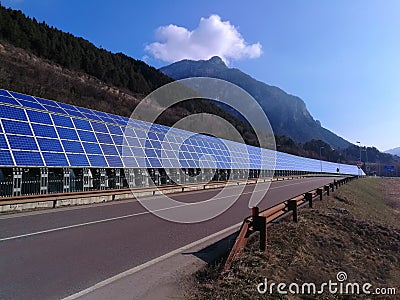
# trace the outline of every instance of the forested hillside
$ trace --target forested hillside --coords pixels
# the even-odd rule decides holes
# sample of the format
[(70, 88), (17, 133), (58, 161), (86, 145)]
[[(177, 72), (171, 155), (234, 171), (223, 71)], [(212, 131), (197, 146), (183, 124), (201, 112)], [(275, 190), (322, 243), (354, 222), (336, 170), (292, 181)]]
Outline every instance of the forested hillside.
[(126, 88), (132, 92), (145, 95), (159, 87), (171, 81), (171, 79), (154, 68), (139, 60), (136, 60), (121, 53), (114, 54), (106, 50), (98, 48), (85, 39), (76, 37), (71, 34), (63, 32), (53, 27), (48, 26), (45, 22), (40, 23), (34, 18), (27, 18), (22, 12), (5, 8), (0, 5), (0, 39), (6, 40), (15, 46), (29, 51), (37, 56), (54, 62), (65, 68), (86, 73), (95, 77), (104, 82), (120, 88)]

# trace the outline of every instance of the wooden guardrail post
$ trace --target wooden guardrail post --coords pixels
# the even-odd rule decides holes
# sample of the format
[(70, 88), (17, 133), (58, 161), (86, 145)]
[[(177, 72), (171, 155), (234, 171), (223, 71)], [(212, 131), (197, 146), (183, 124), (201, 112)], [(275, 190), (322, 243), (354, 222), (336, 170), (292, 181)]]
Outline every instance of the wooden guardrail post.
[(332, 192), (334, 192), (335, 188), (333, 183), (330, 183), (330, 187)]
[(336, 180), (337, 179), (334, 179), (334, 183), (333, 183), (336, 189), (338, 188), (338, 184)]
[(327, 195), (328, 197), (330, 193), (330, 189), (329, 185), (325, 185), (324, 188), (325, 192), (326, 190)]
[(291, 211), (292, 211), (293, 215), (293, 220), (294, 222), (298, 222), (298, 218), (297, 205), (297, 201), (292, 199), (293, 200), (288, 200), (288, 210)]
[(323, 189), (322, 188), (318, 188), (317, 191), (317, 195), (319, 195), (321, 202), (323, 198)]
[(308, 201), (309, 205), (309, 208), (312, 208), (313, 206), (312, 197), (313, 199), (312, 195), (313, 194), (308, 192), (306, 193), (305, 194), (305, 201)]
[(257, 207), (253, 207), (252, 210), (253, 227), (253, 231), (259, 231), (260, 233), (260, 239), (259, 250), (261, 251), (265, 251), (266, 247), (267, 235), (267, 224), (266, 220), (267, 218), (263, 216), (259, 216), (259, 208)]

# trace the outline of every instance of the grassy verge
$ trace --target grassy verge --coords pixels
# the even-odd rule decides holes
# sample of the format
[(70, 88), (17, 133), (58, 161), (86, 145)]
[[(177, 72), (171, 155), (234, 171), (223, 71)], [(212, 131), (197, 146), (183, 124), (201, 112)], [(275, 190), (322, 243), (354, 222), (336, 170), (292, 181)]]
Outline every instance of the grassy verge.
[[(320, 202), (316, 201), (313, 209), (306, 208), (299, 210), (299, 223), (294, 223), (286, 218), (268, 228), (268, 248), (266, 253), (259, 252), (257, 248), (257, 235), (251, 239), (245, 251), (228, 272), (221, 273), (222, 262), (202, 270), (195, 275), (195, 283), (187, 297), (191, 299), (358, 299), (363, 298), (400, 299), (400, 180), (392, 179), (367, 178), (354, 181), (340, 188), (329, 197)], [(275, 287), (273, 294), (259, 294), (256, 286), (267, 278), (269, 283), (296, 283), (300, 285), (305, 282), (315, 283), (318, 288), (321, 283), (330, 281), (337, 282), (336, 275), (339, 271), (346, 272), (348, 280), (344, 283), (372, 283), (371, 291), (378, 287), (396, 287), (397, 296), (366, 296), (332, 295), (326, 287), (324, 294), (303, 296), (289, 294), (284, 296), (278, 294)]]

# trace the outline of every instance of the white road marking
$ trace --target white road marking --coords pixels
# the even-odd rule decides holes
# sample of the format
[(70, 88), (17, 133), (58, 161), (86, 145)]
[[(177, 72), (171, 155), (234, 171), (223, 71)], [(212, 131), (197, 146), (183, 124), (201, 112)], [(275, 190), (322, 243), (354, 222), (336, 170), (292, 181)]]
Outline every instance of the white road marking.
[[(56, 208), (46, 210), (23, 212), (19, 212), (15, 214), (0, 215), (0, 220), (6, 219), (19, 218), (29, 216), (45, 214), (52, 213), (63, 212), (73, 210), (85, 209), (89, 209), (94, 207), (98, 207), (116, 205), (121, 205), (133, 202), (137, 202), (137, 199), (126, 199), (119, 201), (113, 201), (102, 203), (93, 203), (88, 205), (84, 205), (68, 206)], [(222, 188), (213, 188), (202, 190), (184, 191), (185, 194), (192, 194), (201, 193), (205, 191), (215, 191)], [(261, 182), (258, 184), (264, 184), (269, 183), (271, 184), (275, 182), (283, 182), (283, 180), (279, 181), (275, 181), (271, 182), (267, 180), (266, 182)], [(154, 199), (155, 196), (151, 196), (147, 199), (143, 198), (139, 199), (142, 201), (146, 201)], [(225, 187), (225, 189), (234, 188), (239, 187), (235, 185)], [(309, 178), (295, 178), (289, 180), (298, 180), (302, 179), (303, 181)], [(179, 195), (182, 193), (173, 193), (169, 195)], [(312, 180), (307, 180), (307, 182), (314, 181)]]
[[(152, 213), (148, 211), (143, 212), (131, 214), (115, 217), (99, 220), (66, 226), (45, 230), (14, 236), (3, 238), (0, 239), (0, 243), (1, 242), (27, 237), (48, 233), (64, 230), (80, 227), (101, 223), (123, 219)], [(155, 210), (153, 211), (160, 211), (182, 207), (186, 206), (202, 204), (202, 203), (207, 202), (214, 201), (234, 196), (236, 195), (228, 195), (230, 196), (217, 197), (213, 199), (205, 200), (200, 202), (184, 203), (183, 204)], [(269, 189), (277, 189), (295, 185), (302, 184), (303, 182), (294, 183), (276, 187), (272, 187)], [(240, 196), (253, 193), (263, 192), (266, 190), (259, 190), (257, 191), (253, 191), (241, 194)], [(311, 181), (317, 181), (313, 180)], [(154, 196), (153, 198), (154, 202)]]
[(148, 267), (165, 260), (177, 254), (181, 253), (190, 249), (202, 243), (235, 229), (239, 229), (242, 224), (242, 222), (236, 224), (201, 239), (179, 248), (147, 262), (128, 270), (111, 277), (92, 286), (79, 292), (69, 296), (62, 300), (71, 300), (76, 299), (98, 289), (118, 280), (138, 272)]

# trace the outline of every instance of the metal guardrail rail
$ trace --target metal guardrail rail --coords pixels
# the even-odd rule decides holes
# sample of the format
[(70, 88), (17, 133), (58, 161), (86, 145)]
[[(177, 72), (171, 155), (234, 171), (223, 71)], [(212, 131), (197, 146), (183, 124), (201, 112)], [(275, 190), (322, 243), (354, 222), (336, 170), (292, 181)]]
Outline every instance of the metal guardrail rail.
[(342, 179), (336, 180), (328, 184), (300, 195), (284, 201), (281, 203), (260, 212), (258, 207), (252, 207), (252, 215), (246, 218), (243, 222), (238, 235), (234, 244), (225, 263), (224, 270), (225, 271), (229, 270), (232, 264), (243, 250), (247, 243), (250, 236), (256, 232), (260, 232), (260, 243), (259, 247), (260, 251), (265, 251), (267, 242), (267, 227), (269, 223), (291, 212), (293, 217), (294, 222), (298, 222), (298, 207), (308, 203), (311, 209), (313, 206), (313, 200), (317, 198), (322, 200), (325, 193), (328, 197), (331, 190), (332, 192), (340, 186), (358, 177), (347, 177)]

